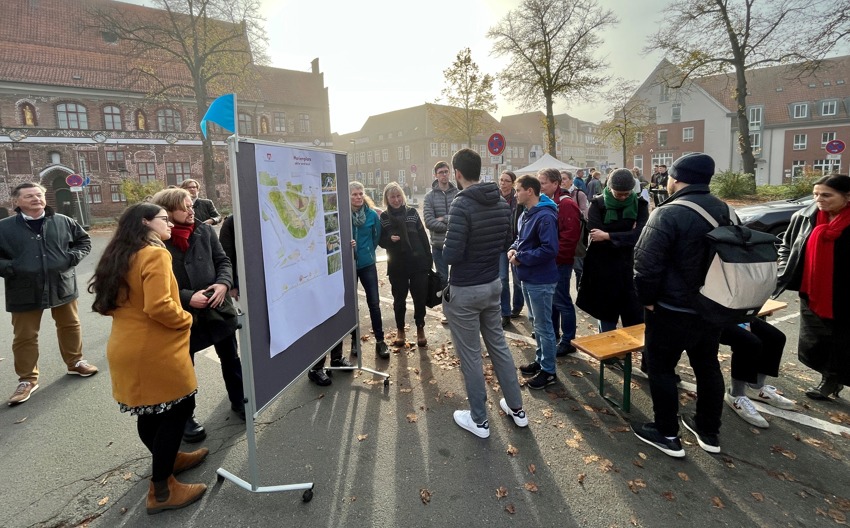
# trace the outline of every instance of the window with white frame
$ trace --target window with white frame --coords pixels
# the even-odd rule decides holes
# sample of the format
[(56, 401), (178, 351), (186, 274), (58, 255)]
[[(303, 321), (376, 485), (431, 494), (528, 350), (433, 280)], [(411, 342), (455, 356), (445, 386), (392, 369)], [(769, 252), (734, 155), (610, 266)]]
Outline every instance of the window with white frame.
[(143, 184), (152, 182), (156, 180), (155, 163), (151, 162), (143, 162), (141, 163), (137, 163), (137, 169), (140, 183)]
[(642, 171), (643, 169), (643, 156), (637, 155), (636, 154), (633, 158), (633, 167), (636, 167)]
[(819, 160), (815, 160), (812, 166), (813, 170), (821, 172), (823, 174), (828, 174), (840, 171), (840, 160), (824, 159)]
[(366, 154), (367, 158), (367, 163), (369, 164), (373, 163), (373, 155), (372, 151), (368, 151)]
[(389, 153), (388, 149), (384, 148), (386, 149), (382, 149), (382, 161), (384, 162), (388, 162), (389, 158)]
[(653, 153), (652, 158), (652, 165), (659, 165), (663, 164), (669, 167), (673, 164), (673, 157), (671, 153)]
[(642, 145), (644, 142), (644, 136), (643, 132), (636, 132), (635, 135), (635, 145)]
[(671, 121), (674, 122), (680, 122), (681, 120), (681, 104), (673, 104), (671, 107)]
[(374, 180), (373, 181), (373, 176), (371, 172), (367, 172), (366, 175), (366, 184), (368, 185), (372, 185)]
[(804, 118), (808, 117), (808, 103), (797, 103), (792, 106), (792, 117), (796, 119), (800, 118)]
[(521, 158), (525, 158), (525, 151), (524, 147), (520, 147), (518, 157)]
[(123, 192), (120, 184), (110, 184), (111, 202), (127, 202), (126, 197)]
[(273, 128), (274, 132), (285, 133), (287, 129), (286, 126), (286, 114), (282, 112), (273, 112)]
[(837, 101), (834, 100), (830, 101), (826, 101), (822, 102), (821, 111), (821, 116), (833, 116), (837, 114)]
[(303, 134), (311, 132), (311, 125), (310, 118), (309, 114), (301, 113), (299, 116), (299, 132)]
[(483, 157), (488, 156), (489, 152), (486, 144), (482, 144), (480, 145), (479, 146), (479, 154)]
[(821, 149), (825, 147), (827, 143), (836, 139), (836, 132), (832, 131), (834, 132), (826, 132), (822, 133), (821, 145)]
[(122, 130), (122, 125), (121, 112), (119, 107), (111, 105), (103, 107), (103, 112), (104, 128), (107, 130)]
[(804, 174), (804, 169), (806, 165), (806, 160), (792, 160), (792, 178), (802, 177)]
[(754, 107), (750, 107), (748, 110), (748, 117), (749, 127), (752, 129), (759, 129), (762, 127), (762, 123), (763, 107), (759, 106)]
[(105, 152), (107, 163), (107, 171), (114, 172), (126, 169), (125, 154), (123, 151), (107, 151)]
[(398, 182), (403, 185), (406, 181), (406, 170), (402, 169), (400, 169), (398, 173)]
[(754, 132), (749, 135), (751, 146), (754, 151), (760, 151), (762, 146), (761, 143), (761, 132)]
[(65, 129), (84, 130), (88, 129), (87, 118), (87, 111), (84, 106), (74, 103), (64, 103), (56, 106), (59, 129)]
[(388, 170), (383, 172), (383, 177), (384, 183), (385, 185), (389, 183), (390, 181), (390, 170), (389, 172)]
[(434, 142), (430, 143), (430, 149), (431, 157), (437, 157), (438, 155), (438, 144)]
[(361, 164), (365, 164), (366, 162), (366, 153), (364, 152), (360, 152), (359, 155), (359, 163)]
[(158, 130), (164, 132), (181, 132), (182, 130), (181, 112), (171, 108), (164, 108), (157, 111), (157, 116)]
[(807, 134), (795, 134), (793, 141), (793, 150), (805, 150), (807, 147)]
[(449, 146), (448, 143), (441, 143), (440, 146), (440, 156), (443, 157), (447, 157), (448, 155), (448, 150)]
[(405, 160), (409, 160), (410, 158), (410, 147), (409, 145), (405, 145), (404, 148), (404, 158)]
[(693, 142), (694, 140), (694, 128), (692, 127), (685, 127), (687, 128), (683, 128), (682, 134), (683, 132), (682, 138), (683, 142)]
[(458, 144), (456, 143), (452, 143), (451, 145), (450, 152), (453, 153), (457, 152), (458, 150)]
[(657, 133), (657, 143), (659, 147), (666, 147), (667, 145), (667, 135), (668, 131), (666, 130), (659, 130)]
[(402, 161), (404, 158), (404, 150), (402, 146), (398, 146), (397, 149), (397, 155), (398, 161)]
[(665, 85), (661, 85), (660, 88), (660, 93), (659, 102), (665, 102), (669, 101), (670, 95), (670, 90), (669, 86)]
[(102, 193), (100, 185), (88, 185), (88, 203), (93, 204), (97, 204), (102, 203)]
[(375, 163), (380, 163), (381, 158), (381, 154), (380, 150), (375, 150), (374, 153), (374, 159)]

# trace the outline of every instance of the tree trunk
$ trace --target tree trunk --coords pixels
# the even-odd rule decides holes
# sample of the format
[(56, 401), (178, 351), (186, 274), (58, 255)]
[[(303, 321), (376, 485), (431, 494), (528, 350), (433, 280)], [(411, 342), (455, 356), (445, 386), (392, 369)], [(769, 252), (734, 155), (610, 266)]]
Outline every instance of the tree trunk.
[(737, 83), (736, 92), (736, 109), (739, 132), (738, 142), (742, 160), (744, 173), (755, 175), (755, 163), (750, 136), (746, 102), (747, 84), (744, 67), (736, 65), (736, 79)]
[[(214, 155), (212, 139), (208, 133), (207, 137), (202, 137), (202, 164), (204, 188), (207, 199), (216, 200), (217, 196), (216, 191), (216, 184), (214, 172)], [(198, 113), (197, 117), (199, 121), (205, 115), (208, 105), (206, 91), (205, 87), (201, 83), (195, 82), (195, 96)]]
[(550, 93), (545, 94), (546, 104), (546, 122), (547, 144), (547, 150), (550, 155), (557, 158), (556, 154), (555, 123), (553, 111), (553, 99)]

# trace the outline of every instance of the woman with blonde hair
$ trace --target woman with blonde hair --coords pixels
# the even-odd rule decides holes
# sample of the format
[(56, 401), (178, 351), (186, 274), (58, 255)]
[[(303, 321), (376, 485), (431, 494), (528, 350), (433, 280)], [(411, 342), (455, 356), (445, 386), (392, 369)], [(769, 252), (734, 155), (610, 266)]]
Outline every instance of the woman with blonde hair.
[(391, 284), (394, 311), (397, 328), (397, 335), (393, 346), (403, 346), (405, 342), (405, 324), (406, 302), (409, 291), (414, 303), (414, 319), (417, 329), (417, 345), (421, 347), (427, 346), (427, 339), (424, 332), (428, 278), (428, 273), (433, 264), (428, 238), (422, 221), (416, 209), (408, 206), (404, 192), (397, 182), (391, 182), (385, 187), (383, 197), (386, 210), (380, 215), (381, 229), (379, 245), (388, 251), (387, 274)]
[(197, 381), (189, 353), (189, 341), (192, 316), (182, 308), (170, 256), (162, 241), (170, 239), (172, 225), (165, 210), (158, 205), (139, 203), (129, 207), (120, 218), (116, 232), (99, 261), (88, 288), (96, 296), (91, 309), (113, 319), (107, 350), (113, 393), (121, 411), (138, 416), (137, 429), (140, 439), (152, 454), (152, 474), (146, 503), (148, 515), (184, 507), (199, 499), (206, 490), (205, 484), (184, 484), (176, 480), (174, 475), (201, 464), (209, 452), (206, 447), (187, 454), (179, 451), (185, 425), (194, 410)]

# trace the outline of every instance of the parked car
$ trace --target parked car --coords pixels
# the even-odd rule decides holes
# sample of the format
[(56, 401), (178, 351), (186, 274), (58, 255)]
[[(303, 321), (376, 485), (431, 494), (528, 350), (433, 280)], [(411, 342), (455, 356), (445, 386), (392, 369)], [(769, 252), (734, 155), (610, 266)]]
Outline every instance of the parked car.
[(736, 213), (743, 224), (752, 229), (776, 235), (780, 238), (787, 228), (794, 213), (810, 205), (814, 199), (810, 194), (796, 199), (774, 201), (743, 207), (736, 209)]

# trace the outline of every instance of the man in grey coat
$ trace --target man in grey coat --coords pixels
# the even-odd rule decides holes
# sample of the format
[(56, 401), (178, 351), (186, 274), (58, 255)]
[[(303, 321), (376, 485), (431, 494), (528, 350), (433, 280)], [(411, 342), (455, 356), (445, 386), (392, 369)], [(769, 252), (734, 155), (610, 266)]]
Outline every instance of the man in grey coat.
[(449, 327), (461, 364), (470, 410), (454, 411), (454, 421), (462, 428), (481, 438), (487, 438), (490, 434), (486, 405), (487, 393), (482, 366), (481, 339), (483, 339), (504, 397), (500, 401), (500, 408), (520, 427), (527, 427), (528, 420), (522, 404), (522, 399), (513, 357), (507, 345), (501, 324), (499, 260), (510, 244), (510, 208), (495, 183), (480, 183), (481, 157), (472, 149), (462, 149), (454, 155), (452, 162), (457, 182), (463, 187), (451, 206), (443, 255), (452, 268), (449, 287), (443, 297), (443, 309), (449, 319)]
[(83, 359), (81, 332), (77, 302), (78, 295), (75, 267), (91, 250), (90, 236), (71, 218), (54, 212), (45, 202), (46, 189), (37, 183), (27, 182), (16, 186), (12, 192), (17, 214), (0, 220), (0, 275), (5, 279), (6, 311), (11, 312), (14, 335), (12, 347), (19, 384), (7, 404), (14, 405), (26, 402), (38, 387), (38, 360), (39, 356), (38, 337), (43, 311), (49, 308), (55, 322), (60, 353), (67, 367), (67, 374), (87, 377), (97, 373), (98, 369)]
[(448, 266), (443, 257), (443, 249), (449, 217), (448, 216), (451, 203), (458, 193), (458, 188), (449, 181), (450, 169), (448, 163), (441, 161), (436, 163), (433, 170), (435, 178), (431, 189), (424, 198), (424, 223), (429, 232), (430, 241), (432, 248), (432, 254), (436, 269), (442, 276), (444, 287), (448, 280)]

